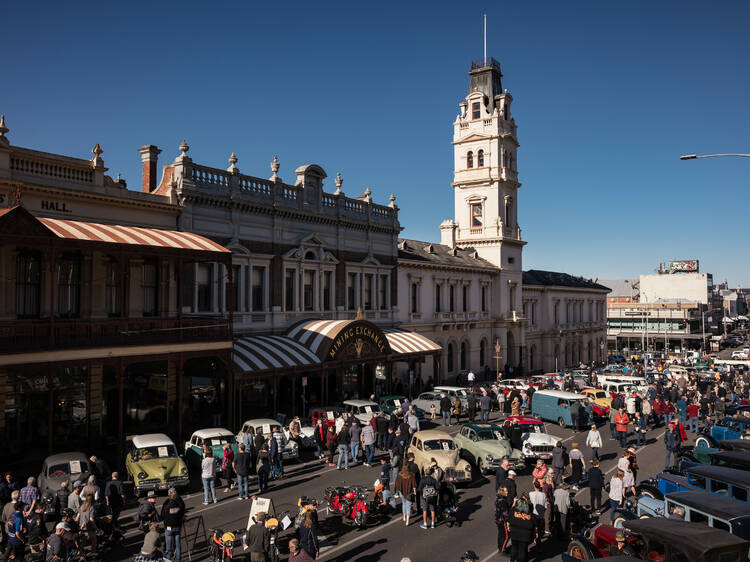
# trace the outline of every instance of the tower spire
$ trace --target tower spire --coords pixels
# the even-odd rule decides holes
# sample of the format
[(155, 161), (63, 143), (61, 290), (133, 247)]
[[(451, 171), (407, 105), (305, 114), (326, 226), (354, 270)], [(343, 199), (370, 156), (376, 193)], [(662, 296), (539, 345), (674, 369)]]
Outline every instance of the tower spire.
[(484, 45), (483, 54), (484, 63), (486, 66), (487, 60), (487, 34), (486, 36), (487, 28), (487, 16), (488, 15), (484, 14), (484, 38), (483, 47)]

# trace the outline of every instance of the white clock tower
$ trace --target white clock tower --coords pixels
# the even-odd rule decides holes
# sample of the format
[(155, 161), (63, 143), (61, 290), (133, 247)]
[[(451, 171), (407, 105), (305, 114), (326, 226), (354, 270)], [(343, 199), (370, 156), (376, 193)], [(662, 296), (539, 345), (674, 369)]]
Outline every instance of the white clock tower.
[(517, 169), (517, 128), (511, 112), (512, 96), (502, 88), (500, 63), (492, 58), (485, 58), (471, 63), (469, 93), (460, 104), (460, 112), (454, 123), (454, 182), (454, 219), (444, 221), (440, 226), (442, 244), (475, 249), (480, 256), (500, 268), (500, 287), (496, 294), (495, 310), (507, 323), (508, 347), (512, 347), (511, 337), (519, 343), (523, 337), (520, 323), (522, 271), (522, 250), (525, 243), (522, 239), (517, 210), (519, 184)]

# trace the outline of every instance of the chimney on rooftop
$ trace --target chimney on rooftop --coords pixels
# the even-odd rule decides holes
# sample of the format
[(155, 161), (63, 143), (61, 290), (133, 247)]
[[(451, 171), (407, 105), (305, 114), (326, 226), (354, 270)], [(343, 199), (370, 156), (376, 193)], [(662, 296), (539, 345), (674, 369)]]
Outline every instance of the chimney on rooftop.
[(157, 179), (157, 168), (158, 156), (162, 150), (153, 145), (147, 145), (137, 149), (142, 159), (142, 191), (146, 193), (152, 192), (156, 189)]

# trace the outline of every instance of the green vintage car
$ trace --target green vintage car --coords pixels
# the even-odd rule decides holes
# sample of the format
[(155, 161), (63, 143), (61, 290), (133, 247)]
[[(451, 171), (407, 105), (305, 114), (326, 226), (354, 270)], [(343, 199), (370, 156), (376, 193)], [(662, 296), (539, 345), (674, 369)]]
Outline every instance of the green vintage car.
[[(401, 408), (402, 404), (408, 401), (405, 395), (391, 395), (378, 398), (378, 402), (382, 411), (390, 415), (397, 409)], [(414, 410), (420, 422), (425, 421), (425, 411), (414, 405)]]
[(203, 456), (203, 446), (209, 446), (214, 457), (218, 460), (217, 465), (217, 474), (221, 476), (223, 473), (221, 466), (221, 462), (223, 458), (223, 447), (228, 442), (235, 456), (240, 452), (235, 437), (230, 430), (223, 428), (208, 428), (195, 431), (189, 440), (185, 444), (185, 459), (189, 467), (200, 470)]
[(167, 490), (171, 487), (182, 489), (186, 488), (189, 482), (188, 469), (183, 459), (179, 456), (177, 448), (171, 439), (164, 434), (146, 434), (133, 436), (128, 442), (125, 463), (128, 475), (133, 480), (136, 493), (140, 495), (147, 491), (152, 490), (156, 491)]
[(461, 452), (462, 456), (476, 465), (478, 471), (482, 474), (494, 471), (501, 463), (503, 458), (507, 456), (513, 469), (520, 470), (525, 467), (525, 460), (520, 450), (511, 448), (510, 441), (504, 438), (501, 426), (489, 424), (464, 424), (458, 434), (454, 439)]

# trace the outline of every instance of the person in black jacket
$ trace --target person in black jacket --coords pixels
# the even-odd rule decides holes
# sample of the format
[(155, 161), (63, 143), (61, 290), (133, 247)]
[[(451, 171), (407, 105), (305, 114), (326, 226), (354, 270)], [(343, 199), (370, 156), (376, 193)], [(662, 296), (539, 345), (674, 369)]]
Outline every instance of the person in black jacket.
[(162, 507), (161, 517), (165, 525), (165, 557), (175, 562), (180, 562), (181, 552), (181, 530), (185, 514), (185, 505), (183, 501), (179, 496), (175, 488), (170, 488), (168, 492), (168, 497)]
[(261, 512), (256, 514), (255, 519), (255, 523), (251, 525), (247, 533), (246, 542), (250, 555), (251, 562), (258, 562), (266, 560), (266, 556), (270, 554), (270, 533), (265, 526), (266, 513)]
[(528, 494), (524, 493), (511, 512), (509, 525), (510, 537), (512, 542), (511, 547), (510, 559), (517, 562), (526, 562), (528, 557), (528, 546), (532, 539), (534, 531), (534, 517), (531, 511)]
[(325, 456), (323, 452), (326, 448), (326, 438), (327, 428), (323, 424), (322, 419), (318, 419), (314, 429), (313, 437), (316, 448), (318, 459), (324, 459)]
[(452, 407), (453, 405), (450, 398), (445, 394), (443, 394), (440, 403), (440, 409), (443, 421), (443, 426), (450, 426), (451, 424)]
[[(414, 460), (415, 458), (413, 453), (408, 453), (406, 460), (409, 470), (414, 476), (418, 488), (421, 480), (421, 472), (418, 466)], [(416, 494), (416, 502), (415, 500), (416, 512), (418, 515), (421, 510), (421, 494)]]
[(509, 460), (506, 456), (497, 468), (495, 472), (496, 482), (496, 490), (500, 488), (504, 483), (507, 478), (508, 471), (510, 470), (510, 464)]
[(379, 414), (376, 418), (376, 445), (378, 449), (382, 450), (387, 450), (386, 441), (387, 436), (388, 432), (388, 422), (382, 414)]
[(603, 473), (599, 467), (600, 463), (599, 459), (593, 459), (591, 463), (591, 467), (588, 471), (588, 484), (590, 491), (590, 505), (592, 510), (599, 510), (601, 507), (602, 490), (605, 485)]
[(348, 471), (349, 465), (349, 446), (351, 442), (351, 437), (348, 426), (344, 425), (337, 436), (336, 441), (338, 448), (338, 452), (339, 454), (337, 462), (337, 469), (341, 470), (342, 459), (344, 462), (344, 469)]
[(513, 422), (509, 438), (510, 438), (511, 447), (514, 449), (522, 449), (522, 437), (523, 433), (517, 419), (514, 419)]
[(467, 403), (467, 407), (468, 413), (469, 423), (474, 423), (475, 419), (476, 408), (477, 402), (476, 397), (474, 392), (472, 391), (469, 396)]
[(498, 528), (498, 548), (499, 554), (504, 555), (508, 546), (510, 513), (510, 506), (507, 500), (507, 490), (504, 486), (500, 486), (497, 491), (497, 496), (495, 502), (495, 522)]

